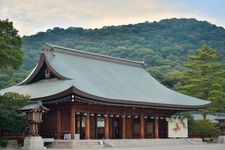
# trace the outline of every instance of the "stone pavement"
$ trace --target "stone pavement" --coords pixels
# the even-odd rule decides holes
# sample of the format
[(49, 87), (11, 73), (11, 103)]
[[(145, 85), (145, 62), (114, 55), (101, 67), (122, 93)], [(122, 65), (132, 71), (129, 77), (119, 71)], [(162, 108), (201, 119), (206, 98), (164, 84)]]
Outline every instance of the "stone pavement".
[[(155, 146), (141, 147), (131, 147), (115, 148), (95, 148), (83, 149), (82, 147), (82, 150), (225, 150), (225, 144), (205, 144), (201, 145), (164, 145), (160, 146), (160, 145)], [(46, 149), (49, 150), (72, 150), (70, 149)], [(4, 150), (19, 150), (17, 149), (9, 148), (5, 149)], [(0, 148), (0, 150), (3, 150), (3, 149)], [(80, 148), (76, 149), (79, 150), (80, 150)]]
[[(204, 144), (202, 145), (164, 145), (160, 146), (160, 145), (155, 146), (141, 147), (131, 147), (115, 148), (98, 148), (82, 149), (83, 150), (225, 150), (225, 144)], [(47, 149), (50, 150), (60, 150), (58, 149)], [(59, 149), (62, 150), (70, 150), (68, 149)], [(79, 148), (77, 149), (79, 150)]]

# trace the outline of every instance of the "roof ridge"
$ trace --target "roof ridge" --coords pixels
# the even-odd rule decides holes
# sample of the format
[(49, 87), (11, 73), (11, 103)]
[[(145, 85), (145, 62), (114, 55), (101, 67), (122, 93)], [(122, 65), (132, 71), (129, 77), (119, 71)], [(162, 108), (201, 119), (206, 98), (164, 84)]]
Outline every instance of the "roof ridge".
[(143, 67), (145, 65), (144, 61), (137, 61), (121, 58), (105, 55), (91, 52), (69, 48), (64, 47), (56, 45), (55, 45), (48, 43), (44, 43), (47, 45), (53, 48), (48, 48), (49, 51), (54, 51), (59, 52), (65, 54), (76, 55), (77, 53), (80, 57), (81, 56), (89, 58), (92, 58), (100, 60), (109, 60), (107, 61), (111, 60), (111, 61), (125, 64), (135, 66)]

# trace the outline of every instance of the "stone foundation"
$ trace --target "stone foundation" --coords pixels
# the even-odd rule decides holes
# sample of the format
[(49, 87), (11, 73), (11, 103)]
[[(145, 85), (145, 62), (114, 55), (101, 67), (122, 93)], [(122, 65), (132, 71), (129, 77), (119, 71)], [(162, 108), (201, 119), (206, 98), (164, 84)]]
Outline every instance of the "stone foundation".
[(24, 141), (24, 148), (23, 146), (22, 150), (46, 150), (46, 147), (44, 147), (44, 143), (42, 138), (39, 136), (33, 136), (29, 137), (26, 137)]

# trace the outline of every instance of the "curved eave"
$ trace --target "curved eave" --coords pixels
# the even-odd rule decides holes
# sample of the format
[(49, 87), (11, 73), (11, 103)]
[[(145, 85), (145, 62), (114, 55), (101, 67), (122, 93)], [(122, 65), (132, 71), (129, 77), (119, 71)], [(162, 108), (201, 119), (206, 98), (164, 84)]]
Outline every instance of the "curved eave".
[(68, 89), (60, 93), (54, 95), (32, 99), (33, 100), (40, 100), (44, 102), (45, 101), (51, 100), (71, 94), (76, 94), (83, 97), (88, 98), (95, 101), (108, 103), (113, 105), (114, 104), (124, 106), (128, 106), (144, 108), (146, 107), (147, 108), (166, 109), (170, 109), (183, 110), (196, 110), (201, 109), (207, 107), (210, 103), (210, 102), (204, 105), (178, 105), (170, 104), (156, 103), (137, 101), (139, 102), (135, 101), (128, 100), (112, 99), (106, 98), (93, 95), (90, 94), (82, 91), (73, 86)]
[(39, 72), (43, 65), (46, 64), (47, 66), (54, 75), (59, 79), (68, 79), (68, 78), (63, 76), (56, 71), (55, 71), (53, 67), (51, 67), (51, 66), (47, 59), (45, 55), (45, 53), (41, 53), (40, 57), (39, 62), (36, 66), (28, 76), (27, 78), (20, 83), (18, 84), (21, 85), (25, 85), (30, 83), (35, 77)]
[(120, 99), (111, 99), (97, 96), (84, 92), (80, 90), (75, 87), (73, 87), (73, 93), (78, 94), (85, 97), (96, 100), (104, 102), (119, 104), (128, 105), (126, 106), (132, 105), (136, 105), (142, 107), (152, 107), (156, 108), (171, 109), (177, 109), (188, 110), (192, 110), (201, 109), (207, 107), (211, 102), (208, 103), (204, 105), (181, 105), (161, 103), (160, 103), (142, 102), (141, 100), (139, 101), (124, 100)]

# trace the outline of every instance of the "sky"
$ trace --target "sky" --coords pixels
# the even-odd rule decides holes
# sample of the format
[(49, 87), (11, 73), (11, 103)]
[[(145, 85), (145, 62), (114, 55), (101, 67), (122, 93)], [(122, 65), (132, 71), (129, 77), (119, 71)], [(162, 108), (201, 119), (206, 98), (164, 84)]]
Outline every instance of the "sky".
[(0, 0), (0, 19), (8, 19), (13, 22), (14, 26), (19, 32), (20, 36), (27, 35), (32, 35), (38, 32), (57, 27), (66, 28), (71, 27), (94, 28), (100, 28), (104, 26), (117, 25), (141, 23), (147, 21), (151, 22), (169, 18), (196, 18), (196, 19), (209, 22), (225, 28), (225, 0)]

